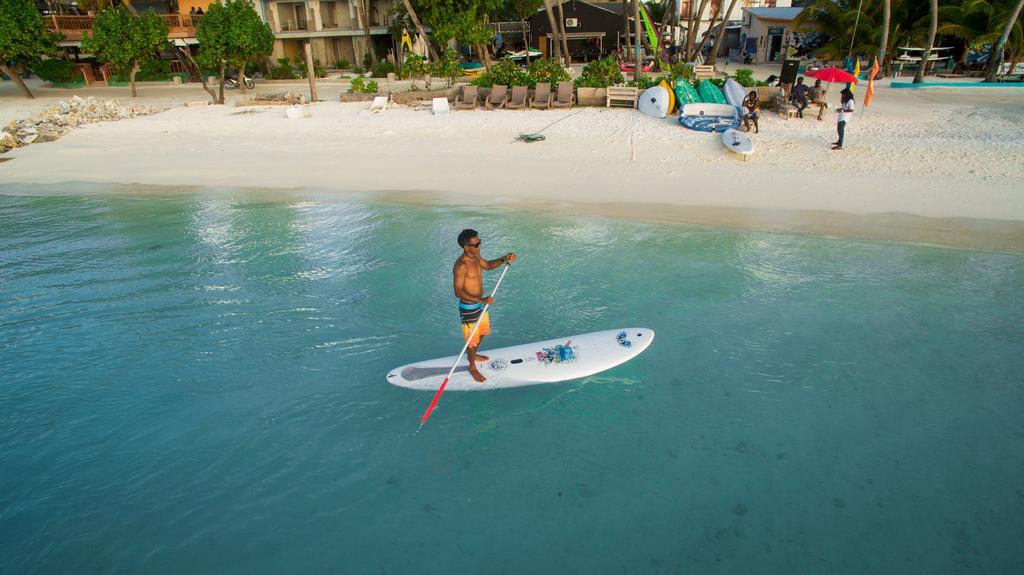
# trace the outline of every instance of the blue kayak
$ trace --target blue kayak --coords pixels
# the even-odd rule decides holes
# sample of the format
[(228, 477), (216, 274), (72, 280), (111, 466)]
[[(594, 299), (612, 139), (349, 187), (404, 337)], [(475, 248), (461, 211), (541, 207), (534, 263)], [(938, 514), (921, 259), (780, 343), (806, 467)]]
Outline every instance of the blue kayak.
[(694, 130), (708, 132), (723, 132), (729, 129), (734, 129), (739, 127), (740, 121), (737, 117), (712, 116), (704, 115), (692, 115), (690, 116), (680, 115), (679, 123), (688, 128)]

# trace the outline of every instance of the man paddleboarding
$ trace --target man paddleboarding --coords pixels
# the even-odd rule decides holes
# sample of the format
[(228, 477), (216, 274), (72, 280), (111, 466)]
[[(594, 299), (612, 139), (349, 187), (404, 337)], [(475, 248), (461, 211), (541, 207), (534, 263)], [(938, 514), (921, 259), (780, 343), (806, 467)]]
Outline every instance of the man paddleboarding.
[[(483, 296), (482, 270), (494, 270), (504, 263), (510, 263), (516, 261), (516, 254), (511, 252), (500, 258), (492, 260), (486, 260), (481, 257), (481, 241), (476, 230), (466, 228), (458, 235), (458, 243), (464, 252), (456, 261), (453, 270), (455, 295), (459, 300), (458, 306), (461, 319), (461, 327), (463, 335), (469, 342), (468, 346), (469, 372), (477, 382), (483, 382), (487, 379), (476, 368), (476, 360), (487, 361), (488, 357), (476, 353), (484, 337), (490, 333), (489, 313), (482, 313), (484, 306), (493, 304), (493, 298)], [(474, 334), (473, 329), (477, 322), (480, 324)]]

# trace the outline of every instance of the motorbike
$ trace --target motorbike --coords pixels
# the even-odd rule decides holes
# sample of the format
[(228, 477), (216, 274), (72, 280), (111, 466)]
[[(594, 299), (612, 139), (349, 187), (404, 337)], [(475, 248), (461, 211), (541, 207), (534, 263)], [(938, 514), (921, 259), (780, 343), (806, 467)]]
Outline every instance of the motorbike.
[[(235, 89), (239, 87), (239, 83), (236, 77), (229, 77), (225, 79), (224, 87), (227, 89)], [(255, 85), (253, 79), (243, 75), (244, 83), (246, 89), (253, 89)]]

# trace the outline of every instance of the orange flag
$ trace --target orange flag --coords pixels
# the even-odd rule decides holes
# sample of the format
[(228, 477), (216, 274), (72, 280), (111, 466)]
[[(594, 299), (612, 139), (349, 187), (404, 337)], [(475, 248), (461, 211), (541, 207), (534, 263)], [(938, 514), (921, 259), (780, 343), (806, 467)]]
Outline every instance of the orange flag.
[(868, 106), (872, 100), (874, 95), (874, 79), (879, 71), (879, 67), (877, 57), (875, 57), (873, 63), (869, 76), (868, 84), (865, 95), (864, 102), (864, 107)]

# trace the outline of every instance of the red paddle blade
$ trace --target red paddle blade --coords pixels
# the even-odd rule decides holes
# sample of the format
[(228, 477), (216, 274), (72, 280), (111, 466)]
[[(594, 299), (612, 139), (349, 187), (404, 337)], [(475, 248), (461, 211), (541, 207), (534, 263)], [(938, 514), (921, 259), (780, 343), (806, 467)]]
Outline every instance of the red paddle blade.
[(448, 382), (447, 376), (442, 383), (422, 417), (420, 425), (421, 427), (427, 421), (438, 402)]

